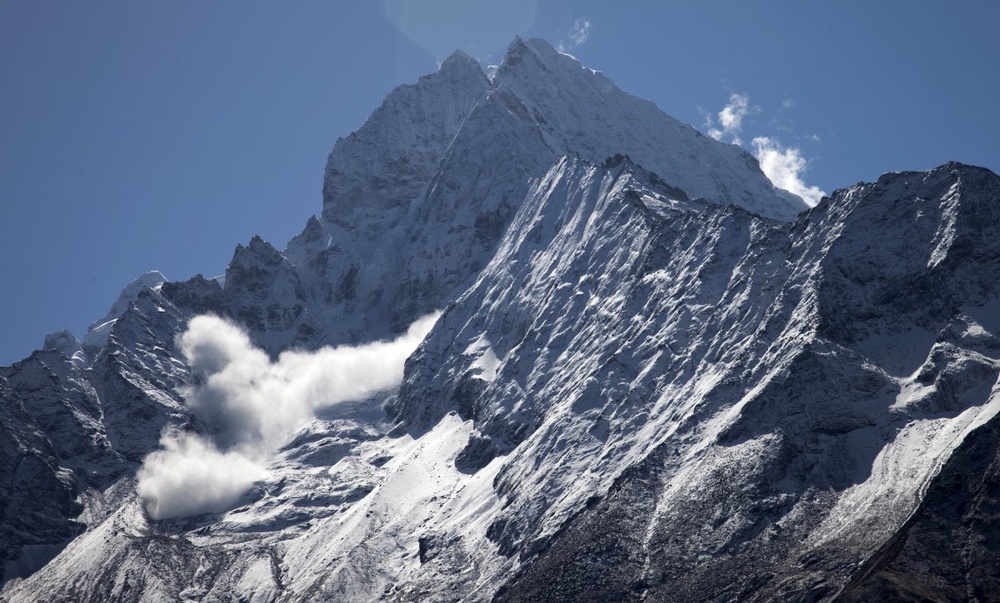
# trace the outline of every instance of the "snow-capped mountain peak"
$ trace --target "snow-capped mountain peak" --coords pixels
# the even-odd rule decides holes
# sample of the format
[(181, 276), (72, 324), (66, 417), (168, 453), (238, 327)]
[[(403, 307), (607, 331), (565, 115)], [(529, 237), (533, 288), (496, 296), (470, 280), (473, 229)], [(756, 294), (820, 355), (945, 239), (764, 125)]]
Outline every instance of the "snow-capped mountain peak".
[(462, 50), (455, 50), (440, 64), (440, 71), (444, 72), (465, 71), (465, 72), (472, 71), (482, 73), (482, 70), (477, 61)]
[(542, 39), (525, 40), (515, 39), (493, 80), (494, 86), (520, 98), (529, 109), (527, 118), (533, 120), (547, 143), (558, 155), (579, 156), (596, 163), (617, 153), (626, 155), (693, 197), (703, 197), (714, 203), (734, 204), (765, 217), (788, 220), (807, 207), (801, 200), (777, 191), (760, 170), (756, 160), (743, 149), (707, 138), (694, 129), (663, 113), (655, 104), (622, 91), (601, 73), (582, 66), (575, 58), (557, 51)]
[(456, 51), (432, 74), (392, 91), (358, 131), (336, 142), (326, 165), (322, 209), (283, 250), (256, 236), (236, 247), (224, 278), (170, 282), (153, 272), (130, 284), (82, 345), (66, 332), (47, 337), (45, 350), (0, 371), (0, 558), (4, 601), (153, 600), (353, 601), (798, 600), (833, 601), (998, 599), (995, 491), (1000, 473), (1000, 176), (956, 163), (925, 172), (901, 172), (837, 191), (812, 210), (774, 188), (747, 152), (701, 135), (542, 41), (515, 39), (501, 65), (487, 76), (473, 58)]
[(93, 358), (105, 343), (115, 321), (125, 313), (129, 306), (144, 289), (155, 289), (168, 280), (160, 271), (153, 270), (142, 275), (124, 287), (119, 297), (105, 316), (92, 324), (84, 338), (82, 346), (88, 357)]

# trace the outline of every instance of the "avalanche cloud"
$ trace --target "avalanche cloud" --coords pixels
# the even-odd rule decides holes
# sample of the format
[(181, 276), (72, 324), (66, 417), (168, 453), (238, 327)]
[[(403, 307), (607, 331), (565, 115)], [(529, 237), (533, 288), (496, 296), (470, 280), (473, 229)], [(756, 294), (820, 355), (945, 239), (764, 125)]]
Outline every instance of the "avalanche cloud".
[(302, 425), (313, 418), (316, 411), (393, 388), (402, 380), (404, 362), (434, 325), (439, 312), (417, 319), (400, 338), (355, 346), (326, 347), (314, 352), (286, 351), (273, 363), (266, 353), (254, 346), (245, 332), (235, 324), (213, 315), (195, 316), (177, 342), (194, 375), (196, 384), (186, 392), (186, 403), (208, 434), (167, 430), (161, 435), (161, 448), (146, 457), (138, 473), (137, 491), (149, 516), (155, 520), (224, 511), (236, 505), (245, 491), (256, 481), (266, 476), (265, 461)]

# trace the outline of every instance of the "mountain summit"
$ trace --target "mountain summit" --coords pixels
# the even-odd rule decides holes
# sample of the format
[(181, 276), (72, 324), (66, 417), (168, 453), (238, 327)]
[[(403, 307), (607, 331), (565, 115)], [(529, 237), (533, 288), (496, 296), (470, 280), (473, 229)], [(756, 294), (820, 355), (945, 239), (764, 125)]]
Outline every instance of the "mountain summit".
[(539, 40), (515, 39), (498, 69), (489, 77), (465, 53), (454, 53), (436, 73), (394, 90), (358, 131), (336, 142), (325, 169), (323, 213), (308, 236), (292, 240), (285, 254), (300, 270), (314, 270), (304, 278), (321, 289), (307, 292), (307, 313), (294, 326), (319, 335), (314, 340), (300, 331), (290, 332), (273, 346), (331, 344), (390, 336), (423, 314), (446, 305), (492, 257), (502, 233), (527, 194), (532, 181), (542, 178), (560, 157), (578, 157), (596, 164), (620, 154), (658, 175), (679, 196), (705, 206), (735, 204), (761, 216), (787, 222), (807, 207), (801, 200), (773, 186), (746, 150), (711, 139), (661, 112), (653, 103), (624, 93), (607, 78)]
[(773, 187), (747, 152), (703, 136), (540, 40), (514, 40), (499, 68), (487, 75), (473, 59), (457, 51), (433, 74), (392, 91), (359, 130), (334, 144), (325, 169), (322, 210), (283, 251), (258, 237), (237, 246), (224, 278), (170, 282), (154, 271), (134, 281), (81, 343), (64, 331), (48, 337), (45, 349), (0, 371), (0, 556), (4, 601), (158, 600), (349, 601), (843, 601), (999, 599), (995, 493), (1000, 477), (1000, 176), (955, 162), (926, 172), (899, 172), (837, 191), (814, 208)]

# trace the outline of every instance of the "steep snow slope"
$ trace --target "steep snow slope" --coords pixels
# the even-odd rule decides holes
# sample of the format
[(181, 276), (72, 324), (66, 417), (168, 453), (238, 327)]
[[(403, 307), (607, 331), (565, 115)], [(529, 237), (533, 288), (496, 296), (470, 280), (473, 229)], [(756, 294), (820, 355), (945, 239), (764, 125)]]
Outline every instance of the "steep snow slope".
[(392, 92), (361, 128), (336, 144), (328, 159), (324, 183), (324, 219), (345, 226), (360, 239), (370, 239), (391, 228), (404, 216), (410, 202), (419, 196), (437, 171), (442, 157), (474, 107), (488, 93), (488, 82), (477, 62), (458, 50), (442, 63), (438, 72), (422, 78), (417, 84), (401, 86)]
[(788, 221), (805, 208), (801, 199), (779, 194), (766, 178), (762, 178), (756, 159), (738, 146), (721, 144), (662, 112), (652, 102), (632, 96), (618, 88), (602, 73), (582, 67), (568, 55), (559, 53), (544, 41), (535, 39), (524, 42), (517, 39), (492, 79), (500, 95), (516, 98), (523, 104), (524, 118), (536, 125), (546, 143), (559, 156), (578, 156), (596, 163), (617, 153), (625, 154), (687, 193), (689, 197), (702, 197), (717, 203), (731, 203), (763, 216)]
[(883, 545), (858, 572), (841, 597), (843, 601), (910, 600), (961, 601), (971, 600), (990, 601), (1000, 599), (1000, 583), (996, 578), (996, 561), (1000, 551), (997, 546), (998, 510), (997, 494), (1000, 490), (998, 479), (998, 420), (994, 417), (988, 424), (968, 436), (955, 451), (951, 460), (929, 484), (922, 503), (897, 534)]

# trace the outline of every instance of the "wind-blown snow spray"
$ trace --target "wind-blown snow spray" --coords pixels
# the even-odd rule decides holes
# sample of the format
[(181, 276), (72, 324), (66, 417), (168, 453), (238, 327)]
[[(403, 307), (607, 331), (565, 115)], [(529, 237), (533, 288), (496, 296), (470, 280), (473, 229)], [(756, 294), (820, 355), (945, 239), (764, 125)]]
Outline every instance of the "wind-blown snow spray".
[(138, 472), (137, 492), (151, 518), (160, 519), (223, 511), (232, 507), (253, 483), (266, 476), (265, 462), (295, 431), (315, 416), (316, 411), (396, 387), (402, 380), (404, 363), (434, 325), (439, 312), (416, 320), (400, 338), (355, 346), (326, 347), (314, 352), (286, 351), (274, 362), (251, 342), (246, 333), (231, 322), (209, 314), (193, 318), (177, 342), (197, 381), (186, 393), (186, 402), (195, 418), (209, 429), (208, 435), (167, 429), (160, 438), (161, 447), (147, 456)]

